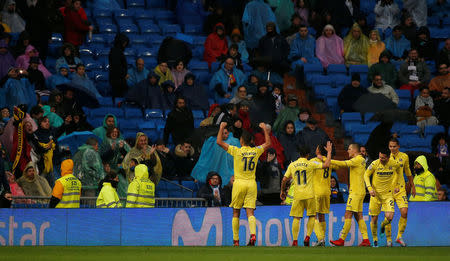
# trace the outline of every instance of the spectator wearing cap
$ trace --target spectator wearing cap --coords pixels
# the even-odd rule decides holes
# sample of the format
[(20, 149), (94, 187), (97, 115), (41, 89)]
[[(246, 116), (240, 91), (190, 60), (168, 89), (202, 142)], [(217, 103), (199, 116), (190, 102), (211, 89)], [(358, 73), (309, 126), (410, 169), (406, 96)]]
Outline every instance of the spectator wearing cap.
[(438, 65), (438, 72), (439, 74), (430, 81), (429, 86), (431, 92), (434, 92), (435, 95), (432, 96), (440, 96), (440, 95), (444, 89), (445, 88), (450, 87), (450, 72), (448, 66), (448, 64), (442, 63)]
[(340, 113), (347, 112), (354, 112), (353, 105), (358, 99), (360, 97), (364, 94), (368, 92), (366, 88), (362, 87), (360, 81), (360, 77), (359, 73), (352, 73), (351, 83), (347, 85), (343, 88), (339, 94), (338, 98), (338, 102), (340, 109)]
[(377, 73), (381, 75), (383, 79), (386, 83), (394, 88), (397, 88), (398, 73), (395, 66), (390, 62), (391, 54), (388, 50), (384, 50), (380, 55), (379, 58), (379, 62), (372, 65), (369, 70), (368, 77), (368, 81), (372, 83), (373, 77), (376, 73)]
[(242, 36), (240, 30), (237, 28), (236, 28), (232, 30), (230, 40), (228, 44), (230, 49), (231, 45), (236, 44), (238, 48), (238, 52), (240, 55), (240, 56), (242, 63), (248, 63), (249, 61), (249, 55), (246, 46), (245, 41), (242, 40)]
[(38, 68), (38, 67), (40, 63), (40, 59), (37, 57), (31, 57), (29, 62), (30, 64), (28, 68), (27, 67), (28, 74), (28, 78), (31, 84), (34, 84), (35, 88), (35, 90), (39, 91), (46, 90), (45, 79), (43, 74)]
[(326, 144), (327, 141), (330, 141), (330, 139), (324, 130), (320, 128), (317, 126), (318, 122), (312, 117), (310, 117), (306, 122), (306, 126), (302, 131), (297, 134), (297, 144), (300, 146), (305, 146), (309, 148), (310, 150), (310, 154), (308, 155), (312, 156), (316, 155), (315, 152), (318, 145), (322, 144)]
[(208, 35), (208, 36), (204, 44), (204, 53), (203, 57), (204, 61), (208, 62), (208, 63), (211, 68), (211, 64), (216, 61), (222, 56), (226, 55), (228, 51), (228, 45), (227, 40), (225, 36), (225, 28), (223, 23), (217, 23), (214, 28), (212, 33)]
[(218, 173), (214, 171), (210, 171), (206, 178), (206, 184), (201, 187), (197, 193), (197, 197), (207, 199), (207, 207), (215, 207), (226, 206), (226, 202), (224, 192), (222, 188), (222, 178)]
[(302, 130), (303, 130), (304, 127), (306, 127), (306, 121), (311, 117), (311, 113), (308, 109), (304, 108), (301, 108), (299, 113), (297, 116), (296, 120), (294, 121), (295, 129), (296, 132), (294, 133), (296, 134)]
[(258, 49), (259, 59), (263, 60), (268, 62), (270, 71), (275, 71), (282, 74), (288, 70), (288, 66), (287, 60), (289, 53), (290, 48), (285, 38), (280, 35), (277, 31), (276, 25), (273, 21), (266, 24), (266, 34), (259, 40)]
[(407, 56), (408, 51), (411, 47), (411, 43), (410, 42), (403, 34), (403, 28), (399, 25), (398, 25), (393, 28), (392, 35), (386, 39), (385, 40), (386, 49), (390, 51), (392, 54), (392, 59), (396, 61), (405, 59)]
[(278, 133), (282, 131), (286, 121), (292, 121), (296, 120), (300, 111), (300, 109), (298, 106), (298, 97), (293, 94), (289, 94), (287, 98), (287, 106), (286, 106), (281, 110), (276, 119), (274, 123), (273, 132)]

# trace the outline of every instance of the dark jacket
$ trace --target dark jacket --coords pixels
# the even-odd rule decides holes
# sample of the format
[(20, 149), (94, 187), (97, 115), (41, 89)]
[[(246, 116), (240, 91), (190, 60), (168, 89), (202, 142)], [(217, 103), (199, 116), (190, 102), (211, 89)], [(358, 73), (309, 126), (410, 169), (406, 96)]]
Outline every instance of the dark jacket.
[[(424, 58), (426, 60), (435, 60), (437, 53), (438, 47), (437, 42), (430, 38), (430, 32), (427, 27), (420, 27), (417, 31), (415, 40), (412, 41), (412, 47), (417, 49), (420, 57)], [(427, 36), (426, 40), (419, 39), (418, 35), (420, 34), (426, 34)]]
[(286, 60), (289, 54), (290, 47), (285, 38), (280, 35), (276, 33), (277, 34), (271, 35), (265, 34), (259, 41), (258, 52), (260, 56), (265, 57), (270, 57), (273, 62), (278, 63)]
[(158, 155), (160, 159), (163, 171), (162, 173), (162, 177), (169, 179), (172, 179), (177, 176), (176, 175), (175, 161), (174, 157), (171, 152), (165, 153), (166, 152), (157, 151)]
[(319, 144), (324, 144), (328, 141), (330, 140), (330, 139), (324, 130), (323, 130), (317, 126), (315, 130), (311, 130), (309, 127), (305, 127), (302, 131), (297, 134), (297, 144), (300, 146), (307, 146), (310, 150), (310, 157), (312, 157), (317, 154), (315, 154), (316, 149)]
[(114, 40), (114, 45), (111, 49), (109, 55), (109, 81), (111, 85), (114, 98), (115, 97), (122, 97), (126, 92), (128, 87), (127, 86), (126, 76), (127, 74), (127, 61), (125, 55), (124, 56), (125, 43), (128, 44), (129, 40), (126, 34), (118, 33)]
[(194, 129), (194, 121), (192, 111), (186, 107), (181, 109), (175, 108), (169, 113), (164, 130), (164, 143), (168, 145), (169, 135), (172, 135), (172, 137), (174, 144), (179, 144), (185, 141), (186, 138), (190, 137)]
[(440, 125), (449, 126), (450, 124), (450, 99), (445, 99), (447, 100), (440, 99), (435, 102), (434, 110), (437, 117)]
[(357, 88), (353, 87), (350, 83), (343, 88), (338, 97), (338, 104), (341, 110), (344, 110), (344, 112), (354, 112), (353, 105), (357, 99), (363, 95), (363, 94), (367, 93), (367, 89), (361, 86)]
[[(206, 184), (202, 186), (199, 190), (197, 194), (197, 197), (206, 199), (208, 207), (221, 206), (226, 206), (227, 201), (226, 199), (226, 195), (224, 190), (222, 187), (222, 178), (218, 174), (214, 172), (210, 172), (207, 176), (206, 180)], [(212, 177), (212, 176), (217, 175), (219, 178), (219, 183), (218, 187), (221, 201), (218, 201), (214, 196), (213, 188), (210, 184), (210, 181)]]
[(45, 79), (43, 73), (37, 69), (35, 70), (30, 67), (29, 67), (27, 71), (28, 71), (28, 78), (31, 84), (34, 84), (35, 88), (35, 90), (46, 90)]
[(279, 136), (279, 140), (284, 149), (284, 154), (286, 158), (284, 166), (288, 166), (291, 162), (296, 161), (299, 157), (299, 153), (297, 152), (296, 137), (295, 132), (294, 130), (294, 134), (290, 134), (290, 135), (284, 132), (281, 132)]
[(272, 125), (276, 117), (275, 107), (275, 99), (269, 90), (264, 94), (261, 94), (258, 88), (258, 93), (253, 96), (254, 107), (250, 109), (250, 118), (254, 124), (258, 124), (262, 122), (268, 123)]
[[(146, 79), (140, 82), (134, 87), (129, 89), (125, 97), (125, 101), (129, 103), (134, 103), (142, 108), (161, 108), (161, 103), (160, 96), (161, 90), (158, 83), (160, 78), (154, 71), (150, 71)], [(152, 86), (149, 80), (152, 76), (156, 78), (156, 83)]]
[[(378, 63), (372, 65), (369, 70), (368, 75), (368, 82), (371, 83), (375, 74), (378, 73), (382, 76), (383, 81), (388, 85), (389, 85), (395, 89), (396, 89), (397, 85), (398, 77), (398, 73), (395, 66), (389, 61), (392, 57), (391, 53), (389, 51), (385, 50), (380, 54), (379, 61)], [(387, 63), (383, 63), (381, 60), (382, 56), (386, 56), (390, 59)]]
[(190, 153), (186, 153), (181, 149), (181, 145), (177, 145), (175, 148), (175, 158), (174, 156), (175, 163), (176, 175), (177, 179), (184, 180), (192, 180), (194, 179), (190, 176), (193, 169), (198, 160), (193, 149)]
[(192, 58), (192, 52), (188, 44), (181, 40), (176, 39), (172, 37), (166, 37), (163, 41), (159, 49), (157, 59), (159, 65), (162, 61), (166, 62), (171, 66), (175, 66), (177, 61), (183, 61), (184, 65), (187, 65)]
[(194, 77), (195, 81), (195, 77), (192, 73), (188, 73), (185, 77), (182, 85), (178, 87), (177, 92), (180, 95), (186, 98), (189, 109), (190, 108), (193, 110), (204, 110), (204, 111), (208, 110), (209, 106), (208, 101), (208, 96), (206, 92), (203, 87), (194, 82), (194, 84), (192, 85), (188, 85), (186, 81), (189, 77)]

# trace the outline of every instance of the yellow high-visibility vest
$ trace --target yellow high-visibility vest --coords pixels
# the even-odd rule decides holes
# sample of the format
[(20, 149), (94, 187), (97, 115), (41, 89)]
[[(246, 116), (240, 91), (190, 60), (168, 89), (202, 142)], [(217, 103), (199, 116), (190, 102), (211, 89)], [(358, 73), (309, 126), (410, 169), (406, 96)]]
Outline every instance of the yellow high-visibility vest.
[(139, 179), (135, 178), (130, 184), (128, 189), (126, 207), (129, 208), (154, 208), (155, 204), (155, 196), (154, 198), (155, 190), (155, 185), (151, 180), (147, 178)]
[(99, 208), (118, 208), (122, 207), (118, 195), (116, 191), (109, 182), (104, 182), (103, 185), (96, 202), (96, 207)]
[(60, 201), (56, 206), (56, 208), (79, 208), (80, 206), (80, 202), (81, 188), (82, 186), (80, 181), (72, 174), (69, 174), (64, 176), (57, 180), (58, 181), (63, 185), (64, 189), (61, 200)]

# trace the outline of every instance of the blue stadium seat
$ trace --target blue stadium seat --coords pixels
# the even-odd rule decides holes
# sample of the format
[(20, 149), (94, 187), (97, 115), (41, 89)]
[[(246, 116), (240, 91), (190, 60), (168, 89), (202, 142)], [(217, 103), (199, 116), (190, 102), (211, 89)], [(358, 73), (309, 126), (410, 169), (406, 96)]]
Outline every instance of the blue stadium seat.
[(332, 89), (328, 89), (328, 90), (325, 94), (325, 95), (328, 99), (328, 97), (333, 97), (337, 98), (339, 95), (342, 89), (343, 88), (330, 88)]
[(86, 71), (99, 71), (103, 70), (103, 65), (100, 63), (96, 61), (92, 62), (85, 63), (84, 62), (85, 66)]
[(181, 27), (177, 24), (164, 24), (166, 25), (162, 25), (161, 28), (162, 34), (168, 36), (166, 35), (170, 35), (174, 36), (177, 33), (181, 33)]
[(96, 43), (105, 44), (106, 40), (104, 36), (101, 34), (93, 34), (91, 39), (88, 38), (87, 43), (89, 44)]
[(143, 7), (144, 9), (146, 5), (145, 0), (128, 0), (126, 1), (127, 5), (127, 8), (142, 10)]
[(133, 18), (134, 16), (134, 10), (122, 9), (118, 9), (113, 11), (115, 19), (129, 18)]
[(366, 127), (365, 126), (365, 125), (361, 123), (357, 122), (346, 122), (344, 125), (345, 134), (348, 136), (351, 136), (355, 134), (362, 134), (362, 132), (358, 132)]
[(158, 109), (146, 109), (145, 112), (145, 118), (149, 120), (150, 119), (164, 119), (164, 115), (162, 110)]
[(322, 85), (331, 86), (333, 81), (332, 77), (325, 75), (313, 75), (312, 79), (311, 77), (312, 85), (316, 87), (317, 86)]
[(137, 48), (135, 51), (138, 57), (156, 57), (157, 55), (158, 50), (155, 48)]
[(113, 13), (110, 9), (96, 9), (92, 11), (92, 13), (93, 17), (112, 17)]
[(148, 9), (153, 8), (165, 8), (166, 6), (166, 1), (164, 0), (146, 0), (146, 6)]
[(203, 46), (205, 42), (207, 37), (205, 36), (195, 36), (194, 39), (194, 45), (201, 45)]
[(351, 83), (351, 76), (349, 76), (341, 74), (336, 74), (338, 75), (333, 75), (332, 77), (334, 84), (335, 87), (343, 88), (346, 85)]
[(406, 110), (408, 110), (411, 104), (410, 100), (408, 99), (400, 99), (398, 105), (397, 105), (399, 109)]
[(62, 34), (58, 33), (53, 33), (51, 38), (52, 42), (57, 42), (61, 43), (63, 42), (63, 38)]
[(349, 68), (349, 74), (351, 75), (353, 73), (366, 73), (367, 75), (368, 71), (368, 66), (366, 65), (350, 65)]
[(125, 118), (136, 119), (143, 119), (143, 114), (141, 109), (129, 107), (125, 107), (124, 110), (124, 112)]
[(363, 124), (360, 129), (354, 130), (353, 134), (354, 133), (365, 134), (371, 135), (369, 134), (381, 123), (377, 122), (370, 122), (366, 124)]
[(424, 134), (426, 136), (424, 137), (433, 136), (439, 133), (445, 133), (445, 129), (444, 126), (438, 125), (434, 126), (425, 126)]
[(206, 86), (207, 85), (208, 85), (212, 77), (212, 75), (208, 72), (202, 71), (192, 70), (192, 72), (196, 77), (196, 81)]
[(334, 118), (338, 118), (340, 114), (340, 112), (338, 104), (337, 98), (331, 97), (327, 97), (326, 99), (326, 103), (330, 110), (333, 114)]
[(312, 83), (312, 79), (314, 76), (321, 75), (323, 72), (323, 68), (321, 64), (305, 64), (304, 67), (304, 73), (306, 77), (306, 81), (309, 83)]
[(152, 10), (141, 9), (137, 9), (135, 10), (134, 11), (134, 17), (136, 21), (143, 20), (153, 21), (154, 16), (154, 12), (153, 14)]
[(112, 102), (112, 98), (110, 97), (101, 97), (97, 100), (99, 100), (99, 103), (101, 107), (112, 107), (114, 106)]
[(359, 144), (364, 145), (366, 144), (369, 137), (369, 135), (367, 134), (357, 134), (353, 135), (353, 137), (354, 142), (355, 142)]
[(184, 27), (184, 33), (187, 34), (197, 35), (202, 33), (203, 31), (203, 29), (201, 25), (191, 24), (185, 24)]
[(326, 85), (318, 84), (313, 87), (315, 95), (316, 98), (320, 99), (324, 99), (326, 98), (326, 94), (333, 90), (333, 87), (329, 86), (331, 85)]
[(95, 18), (95, 23), (96, 23), (98, 27), (106, 25), (115, 25), (115, 21), (111, 18), (113, 17), (99, 17)]
[(365, 112), (367, 113), (363, 114), (363, 122), (366, 124), (368, 124), (373, 116), (376, 114), (371, 112)]
[(124, 113), (122, 109), (120, 108), (97, 108), (90, 111), (92, 117), (99, 117), (103, 118), (106, 114), (112, 114), (116, 116), (118, 118), (124, 118)]
[(146, 121), (139, 123), (138, 128), (142, 131), (156, 130), (156, 126), (155, 122), (151, 121)]
[(410, 101), (411, 97), (411, 94), (409, 90), (405, 90), (397, 89), (395, 91), (397, 94), (400, 100), (401, 99), (409, 99)]
[(107, 72), (99, 72), (101, 73), (96, 73), (95, 78), (96, 87), (99, 92), (102, 96), (109, 96), (111, 93), (111, 88), (109, 84), (109, 73)]
[(142, 49), (151, 47), (151, 44), (149, 43), (148, 36), (142, 35), (130, 35), (129, 38), (131, 45), (134, 49), (140, 48)]
[(327, 69), (327, 74), (331, 75), (335, 75), (340, 74), (347, 75), (347, 69), (345, 65), (343, 64), (330, 64)]
[(204, 46), (198, 45), (200, 46), (195, 46), (192, 51), (193, 58), (194, 57), (202, 58), (204, 53)]
[(192, 70), (203, 71), (207, 71), (209, 70), (208, 63), (204, 61), (195, 60), (191, 60), (188, 66), (189, 69)]
[(205, 117), (204, 112), (201, 110), (193, 110), (192, 113), (193, 113), (194, 119), (202, 119), (202, 121)]
[(419, 131), (419, 127), (416, 125), (409, 125), (405, 123), (397, 122), (395, 123), (394, 123), (391, 129), (391, 132), (395, 132), (400, 135), (409, 134), (417, 135), (417, 134)]
[(167, 21), (174, 21), (175, 19), (175, 15), (172, 11), (168, 10), (163, 10), (159, 9), (161, 10), (155, 10), (155, 20), (158, 21), (166, 20)]
[(105, 34), (114, 34), (114, 36), (117, 32), (117, 28), (116, 25), (110, 24), (106, 24), (102, 25), (99, 25), (99, 32)]
[(119, 27), (120, 32), (124, 33), (128, 35), (133, 34), (139, 34), (139, 29), (137, 25), (130, 23), (126, 23), (128, 24), (120, 24)]
[(440, 22), (440, 21), (439, 17), (433, 16), (429, 16), (427, 19), (427, 25), (430, 26), (439, 26)]
[(345, 125), (348, 121), (349, 122), (361, 123), (362, 121), (361, 117), (361, 113), (357, 112), (344, 112), (342, 115), (342, 121)]
[(138, 23), (140, 30), (140, 31), (142, 34), (151, 35), (160, 35), (161, 31), (160, 27), (157, 25), (153, 23), (151, 23), (147, 20), (139, 20)]
[[(138, 127), (138, 123), (139, 121), (135, 119), (130, 119), (126, 118), (119, 121), (119, 127), (122, 132), (132, 132), (137, 133)], [(133, 136), (135, 136), (134, 134)]]

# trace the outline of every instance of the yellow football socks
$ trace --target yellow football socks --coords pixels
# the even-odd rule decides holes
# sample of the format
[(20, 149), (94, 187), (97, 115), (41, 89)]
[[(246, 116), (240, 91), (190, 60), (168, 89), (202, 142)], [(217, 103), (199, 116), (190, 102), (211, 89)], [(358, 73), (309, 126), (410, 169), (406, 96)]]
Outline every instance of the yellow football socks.
[(400, 217), (398, 225), (398, 230), (397, 239), (401, 237), (402, 237), (403, 234), (405, 230), (407, 222), (407, 218)]
[(293, 240), (297, 240), (299, 232), (300, 226), (300, 220), (299, 218), (295, 218), (293, 219), (292, 228), (292, 234)]
[(320, 241), (324, 239), (324, 236), (322, 223), (325, 223), (323, 222), (319, 222), (319, 220), (317, 219), (315, 219), (314, 227), (314, 231), (317, 237), (318, 241)]
[(251, 236), (253, 234), (256, 234), (256, 218), (253, 216), (249, 216), (251, 217), (248, 217), (249, 228)]
[(326, 222), (324, 221), (322, 222), (320, 222), (322, 230), (323, 239), (325, 239), (326, 235)]
[(378, 227), (377, 226), (377, 222), (373, 222), (373, 219), (370, 223), (371, 231), (373, 239), (373, 241), (378, 241), (377, 232)]
[(232, 220), (233, 239), (234, 240), (239, 240), (239, 218), (237, 217), (233, 217)]
[(384, 225), (384, 227), (392, 222), (386, 218), (385, 218), (381, 224), (382, 228)]
[(341, 235), (340, 238), (344, 240), (345, 240), (351, 228), (351, 221), (352, 221), (350, 217), (349, 219), (345, 219), (344, 224), (344, 225), (341, 231)]
[(390, 223), (386, 225), (385, 228), (385, 233), (387, 241), (392, 241), (392, 233), (391, 229), (392, 231), (391, 223)]
[(309, 236), (311, 236), (312, 233), (314, 228), (315, 222), (315, 218), (316, 217), (312, 216), (308, 218), (307, 227), (307, 231), (306, 235)]
[(358, 222), (359, 229), (363, 238), (364, 239), (368, 239), (368, 235), (366, 223), (365, 223), (364, 219), (361, 218)]

